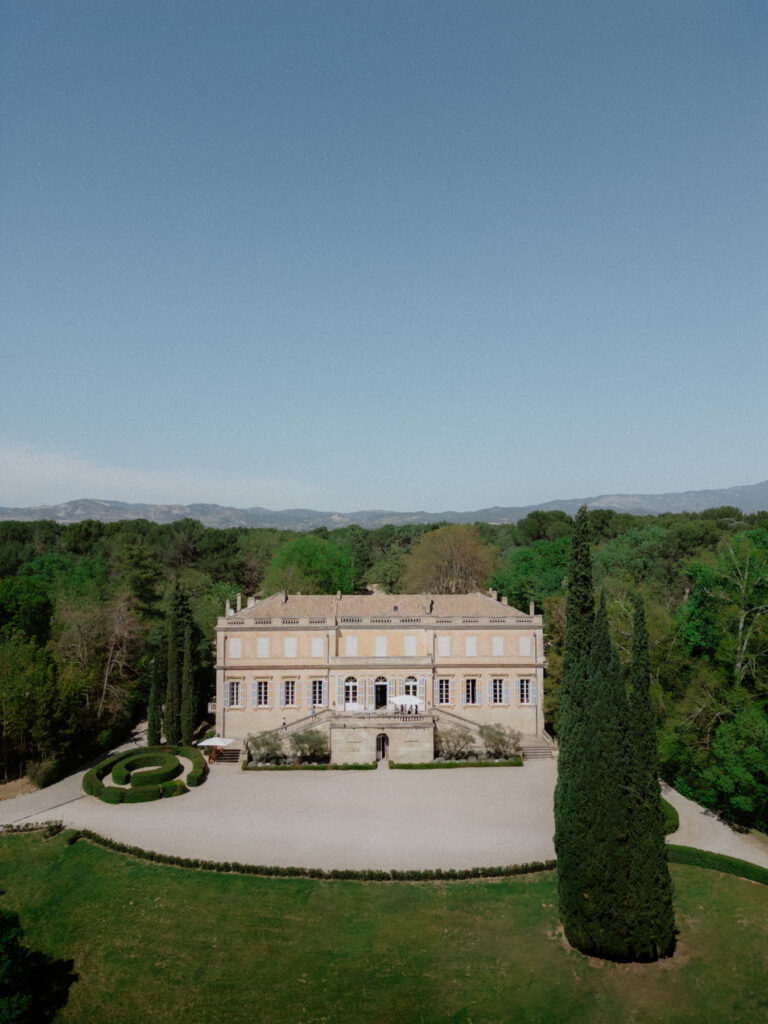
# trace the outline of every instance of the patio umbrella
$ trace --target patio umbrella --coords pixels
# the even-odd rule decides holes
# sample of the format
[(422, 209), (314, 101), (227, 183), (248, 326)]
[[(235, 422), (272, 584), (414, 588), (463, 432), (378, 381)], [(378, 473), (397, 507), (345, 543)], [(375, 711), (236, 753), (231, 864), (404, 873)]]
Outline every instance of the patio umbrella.
[(197, 745), (200, 747), (225, 747), (237, 741), (215, 736), (202, 741)]
[(421, 702), (420, 702), (419, 698), (413, 695), (399, 695), (391, 698), (389, 703), (402, 706), (419, 706)]

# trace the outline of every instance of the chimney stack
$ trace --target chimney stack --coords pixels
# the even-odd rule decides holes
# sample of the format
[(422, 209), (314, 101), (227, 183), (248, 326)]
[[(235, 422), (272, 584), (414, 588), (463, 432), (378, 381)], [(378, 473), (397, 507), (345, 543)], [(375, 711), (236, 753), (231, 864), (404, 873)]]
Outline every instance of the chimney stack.
[(506, 595), (501, 597), (501, 602), (504, 606), (508, 606), (508, 598)]
[(242, 593), (238, 592), (236, 600), (236, 609), (238, 613), (242, 610)]
[(535, 609), (534, 602), (530, 600), (529, 605), (529, 614), (532, 618), (535, 614)]

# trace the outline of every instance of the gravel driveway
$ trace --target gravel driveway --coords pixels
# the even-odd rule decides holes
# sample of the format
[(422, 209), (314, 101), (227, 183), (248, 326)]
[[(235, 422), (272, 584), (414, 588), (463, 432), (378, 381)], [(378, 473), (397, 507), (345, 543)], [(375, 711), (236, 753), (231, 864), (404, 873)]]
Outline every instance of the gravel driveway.
[[(556, 760), (530, 760), (524, 767), (414, 771), (404, 770), (248, 773), (233, 765), (214, 765), (205, 784), (181, 797), (144, 804), (112, 806), (81, 793), (82, 772), (44, 790), (0, 802), (0, 824), (59, 819), (67, 826), (88, 828), (111, 838), (166, 854), (257, 864), (333, 868), (419, 869), (505, 865), (553, 858), (553, 792), (556, 779)], [(735, 856), (768, 867), (768, 840), (734, 832), (690, 801), (671, 790), (665, 794), (680, 812), (681, 826), (671, 841)]]

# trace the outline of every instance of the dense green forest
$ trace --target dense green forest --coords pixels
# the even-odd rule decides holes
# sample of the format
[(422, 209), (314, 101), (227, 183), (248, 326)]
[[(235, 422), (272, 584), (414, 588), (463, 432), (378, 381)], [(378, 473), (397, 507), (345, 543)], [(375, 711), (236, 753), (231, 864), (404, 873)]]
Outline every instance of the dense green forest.
[[(387, 591), (460, 591), (489, 585), (525, 611), (531, 601), (544, 615), (548, 657), (545, 716), (551, 732), (557, 733), (565, 601), (564, 584), (574, 521), (563, 512), (535, 512), (515, 525), (357, 527), (303, 534), (267, 529), (210, 529), (191, 519), (161, 526), (141, 519), (111, 524), (89, 521), (64, 526), (49, 521), (0, 523), (0, 771), (5, 779), (26, 773), (43, 784), (120, 739), (146, 712), (152, 681), (162, 694), (168, 681), (169, 649), (180, 650), (176, 622), (185, 621), (199, 715), (213, 689), (213, 629), (228, 597), (281, 590), (323, 593), (364, 591), (372, 583)], [(652, 683), (663, 775), (680, 789), (738, 824), (768, 830), (768, 512), (746, 515), (727, 507), (702, 512), (639, 517), (599, 509), (588, 513), (596, 587), (605, 592), (612, 638), (627, 665), (632, 642), (633, 598), (643, 597), (650, 636)]]

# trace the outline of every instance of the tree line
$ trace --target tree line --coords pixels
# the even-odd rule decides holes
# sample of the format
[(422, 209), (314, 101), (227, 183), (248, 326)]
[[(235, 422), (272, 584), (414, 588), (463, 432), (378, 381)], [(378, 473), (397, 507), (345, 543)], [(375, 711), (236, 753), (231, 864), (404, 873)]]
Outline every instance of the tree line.
[[(563, 512), (534, 512), (516, 524), (418, 524), (366, 530), (357, 526), (306, 533), (254, 528), (214, 529), (188, 519), (164, 526), (140, 520), (106, 524), (92, 520), (68, 525), (47, 522), (0, 522), (0, 774), (7, 778), (29, 771), (42, 781), (111, 745), (150, 710), (150, 720), (178, 735), (202, 718), (213, 687), (213, 628), (226, 600), (238, 594), (363, 592), (373, 585), (387, 592), (461, 592), (490, 586), (526, 612), (531, 602), (544, 616), (547, 647), (546, 722), (553, 734), (560, 728), (568, 569), (575, 521)], [(682, 791), (739, 823), (768, 831), (768, 512), (746, 515), (727, 507), (702, 512), (639, 517), (600, 509), (585, 513), (595, 587), (604, 593), (610, 637), (625, 672), (630, 667), (636, 598), (644, 603), (649, 638), (651, 693), (662, 774)]]

